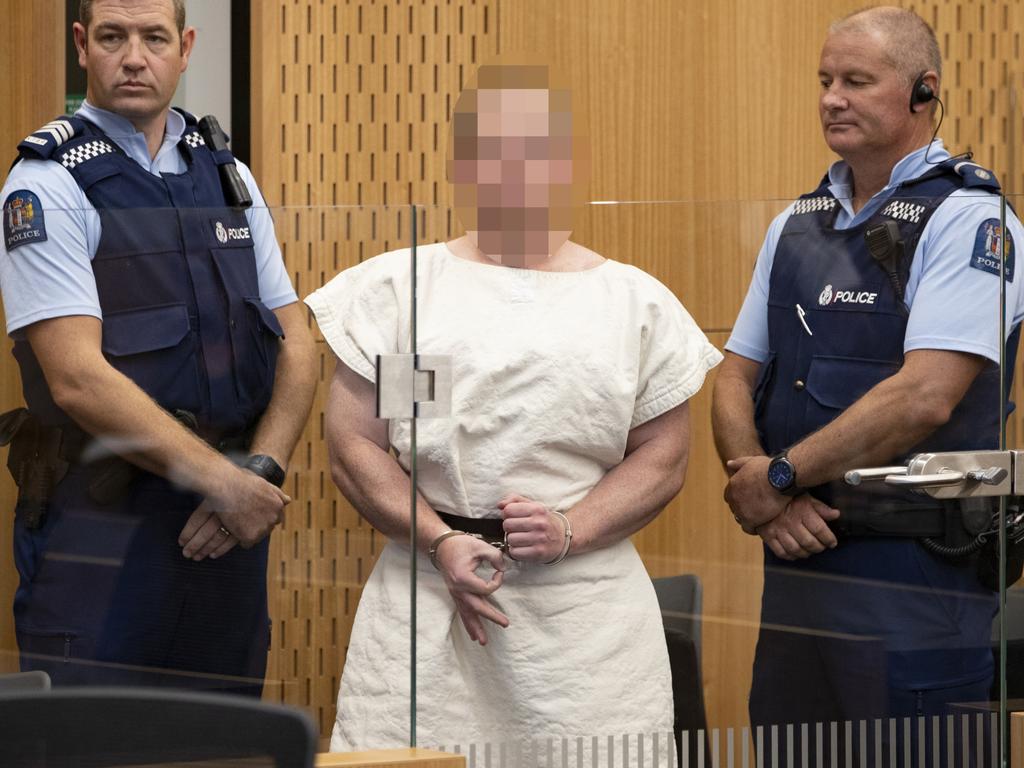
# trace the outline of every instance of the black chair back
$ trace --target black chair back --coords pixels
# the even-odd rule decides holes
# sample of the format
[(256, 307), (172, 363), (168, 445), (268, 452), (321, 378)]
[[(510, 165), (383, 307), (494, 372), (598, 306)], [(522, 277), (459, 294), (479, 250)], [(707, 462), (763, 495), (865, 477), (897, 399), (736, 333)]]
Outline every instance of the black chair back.
[(101, 766), (150, 765), (204, 761), (213, 766), (224, 760), (224, 765), (283, 768), (309, 768), (313, 767), (318, 737), (310, 719), (299, 710), (238, 697), (161, 689), (77, 688), (70, 687), (44, 692), (18, 692), (0, 695), (0, 748), (4, 768), (97, 768)]

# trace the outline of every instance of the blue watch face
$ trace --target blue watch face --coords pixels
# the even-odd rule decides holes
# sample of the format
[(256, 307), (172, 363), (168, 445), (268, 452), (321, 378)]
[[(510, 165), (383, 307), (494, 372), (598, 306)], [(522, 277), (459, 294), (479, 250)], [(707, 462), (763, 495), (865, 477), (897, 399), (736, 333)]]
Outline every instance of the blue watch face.
[(780, 490), (786, 489), (794, 483), (795, 477), (795, 473), (791, 464), (784, 459), (776, 459), (771, 462), (768, 468), (768, 478), (769, 482), (775, 489)]

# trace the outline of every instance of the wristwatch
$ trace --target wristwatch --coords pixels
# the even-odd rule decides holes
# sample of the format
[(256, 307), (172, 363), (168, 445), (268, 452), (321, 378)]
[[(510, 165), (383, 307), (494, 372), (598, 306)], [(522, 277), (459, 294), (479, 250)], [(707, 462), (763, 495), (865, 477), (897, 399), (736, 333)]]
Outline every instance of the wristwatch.
[(785, 450), (772, 458), (767, 469), (767, 476), (769, 484), (779, 493), (790, 496), (794, 496), (802, 493), (804, 489), (797, 485), (797, 477), (796, 468), (788, 458)]
[(286, 477), (285, 471), (280, 466), (272, 457), (262, 454), (256, 454), (248, 457), (248, 459), (243, 463), (242, 467), (265, 479), (272, 484), (278, 487), (282, 487)]

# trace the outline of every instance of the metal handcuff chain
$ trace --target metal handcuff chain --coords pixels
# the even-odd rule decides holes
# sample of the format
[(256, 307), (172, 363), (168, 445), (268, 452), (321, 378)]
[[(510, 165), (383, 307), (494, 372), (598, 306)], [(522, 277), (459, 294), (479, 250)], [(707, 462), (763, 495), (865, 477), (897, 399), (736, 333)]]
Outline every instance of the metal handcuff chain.
[[(440, 544), (449, 538), (462, 535), (471, 536), (487, 543), (504, 552), (511, 560), (517, 560), (511, 553), (506, 534), (503, 542), (489, 542), (481, 535), (453, 529), (445, 532), (436, 537), (431, 543), (428, 549), (428, 555), (431, 563), (436, 570), (440, 570), (437, 560), (437, 551)], [(568, 556), (573, 535), (571, 525), (566, 515), (552, 509), (549, 513), (556, 516), (562, 521), (564, 533), (562, 548), (557, 556), (553, 559), (544, 563), (544, 565), (555, 565), (563, 561)]]

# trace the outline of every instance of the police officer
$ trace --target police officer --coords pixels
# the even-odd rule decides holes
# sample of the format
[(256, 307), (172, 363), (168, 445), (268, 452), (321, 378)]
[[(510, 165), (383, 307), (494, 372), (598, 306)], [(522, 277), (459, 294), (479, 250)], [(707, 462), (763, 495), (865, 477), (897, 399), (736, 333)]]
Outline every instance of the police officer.
[[(0, 436), (14, 435), (9, 464), (20, 486), (15, 521), (15, 559), (20, 579), (13, 608), (23, 669), (44, 669), (56, 683), (136, 683), (225, 689), (260, 694), (269, 636), (265, 584), (268, 535), (290, 499), (281, 489), (286, 465), (308, 414), (315, 385), (312, 342), (276, 242), (271, 217), (250, 172), (225, 150), (208, 146), (191, 115), (168, 107), (193, 47), (196, 30), (186, 27), (183, 0), (83, 0), (73, 31), (80, 63), (88, 75), (87, 101), (75, 116), (55, 120), (26, 138), (2, 191), (4, 236), (0, 275), (8, 332), (13, 339), (28, 411), (6, 415)], [(255, 204), (244, 212), (228, 205), (220, 165), (234, 167)]]
[[(932, 130), (942, 64), (933, 31), (911, 11), (881, 6), (853, 14), (832, 25), (820, 56), (820, 116), (825, 142), (840, 157), (817, 188), (791, 205), (770, 225), (715, 388), (713, 416), (717, 448), (730, 476), (725, 495), (738, 525), (765, 541), (765, 584), (750, 706), (752, 724), (803, 723), (945, 713), (950, 702), (987, 700), (993, 667), (988, 638), (997, 600), (979, 578), (979, 555), (951, 556), (991, 523), (991, 508), (969, 509), (879, 487), (874, 493), (846, 491), (840, 479), (850, 468), (888, 465), (919, 451), (997, 447), (1000, 349), (998, 307), (1001, 242), (1007, 245), (1008, 328), (1017, 327), (1024, 312), (1019, 277), (1014, 279), (1013, 250), (1024, 234), (1011, 213), (1008, 233), (999, 228), (998, 184), (991, 173), (961, 157), (952, 159)], [(1010, 370), (1017, 337), (1014, 331), (1007, 345)]]

